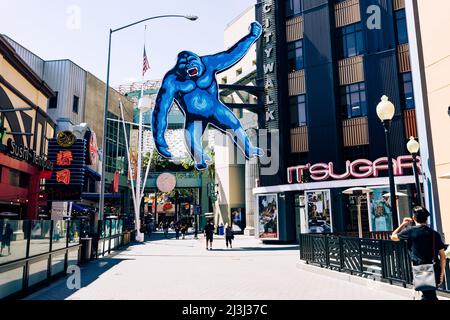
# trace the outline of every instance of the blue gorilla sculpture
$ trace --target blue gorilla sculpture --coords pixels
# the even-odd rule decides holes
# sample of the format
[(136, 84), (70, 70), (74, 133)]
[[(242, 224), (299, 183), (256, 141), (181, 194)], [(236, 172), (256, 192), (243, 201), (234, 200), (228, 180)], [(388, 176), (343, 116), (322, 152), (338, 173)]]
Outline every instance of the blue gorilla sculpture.
[(257, 22), (252, 22), (250, 29), (250, 33), (228, 50), (214, 55), (200, 57), (194, 53), (187, 51), (179, 53), (176, 66), (166, 74), (158, 94), (152, 120), (153, 135), (157, 151), (165, 158), (172, 158), (165, 137), (168, 124), (168, 114), (175, 99), (185, 116), (185, 138), (190, 153), (195, 162), (195, 167), (199, 170), (205, 170), (208, 166), (207, 162), (211, 160), (205, 153), (202, 144), (202, 137), (209, 123), (224, 133), (232, 134), (234, 141), (245, 154), (246, 158), (251, 158), (264, 155), (263, 150), (253, 146), (235, 114), (219, 100), (219, 94), (218, 85), (215, 77), (217, 73), (228, 69), (240, 61), (246, 54), (251, 47), (262, 35), (262, 26)]

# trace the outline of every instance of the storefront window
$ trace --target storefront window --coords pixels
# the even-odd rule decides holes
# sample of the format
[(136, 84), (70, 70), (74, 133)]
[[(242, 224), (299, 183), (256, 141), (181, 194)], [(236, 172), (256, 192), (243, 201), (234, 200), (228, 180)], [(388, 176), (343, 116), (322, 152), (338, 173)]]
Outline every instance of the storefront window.
[(13, 169), (9, 169), (9, 184), (12, 186), (22, 188), (28, 188), (30, 176), (27, 174)]
[(305, 126), (307, 125), (307, 119), (306, 100), (306, 96), (304, 95), (301, 95), (293, 97), (289, 98), (290, 114), (291, 128), (295, 128)]
[(306, 204), (308, 222), (307, 220), (308, 227), (306, 234), (307, 233), (318, 234), (329, 233), (333, 233), (331, 210), (331, 196), (329, 190), (324, 190), (322, 191), (309, 191), (305, 192), (307, 205)]
[(367, 103), (366, 99), (365, 82), (358, 83), (341, 87), (341, 105), (342, 109), (343, 117), (348, 119), (358, 117), (367, 116)]
[(288, 66), (289, 72), (293, 72), (299, 70), (304, 69), (303, 48), (303, 39), (296, 41), (288, 43), (287, 47), (288, 53)]
[(364, 43), (362, 27), (362, 23), (360, 22), (358, 23), (352, 24), (338, 29), (338, 35), (339, 57), (340, 59), (344, 59), (363, 54), (365, 49), (364, 47)]

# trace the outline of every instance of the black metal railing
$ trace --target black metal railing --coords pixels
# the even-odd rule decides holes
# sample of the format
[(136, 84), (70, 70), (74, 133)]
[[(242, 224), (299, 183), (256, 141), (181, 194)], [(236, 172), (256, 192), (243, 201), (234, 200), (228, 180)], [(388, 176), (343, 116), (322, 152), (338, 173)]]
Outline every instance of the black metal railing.
[(57, 278), (65, 276), (67, 269), (71, 266), (80, 264), (84, 247), (83, 240), (89, 240), (91, 249), (86, 255), (89, 260), (103, 256), (115, 249), (130, 242), (131, 237), (129, 232), (123, 232), (123, 220), (112, 220), (98, 221), (94, 226), (85, 220), (58, 221), (44, 220), (35, 221), (27, 220), (14, 221), (10, 220), (0, 220), (0, 241), (2, 245), (2, 250), (0, 254), (0, 299), (20, 298), (50, 283)]
[[(412, 284), (412, 269), (407, 247), (405, 242), (396, 242), (388, 240), (382, 240), (366, 238), (358, 238), (330, 235), (323, 235), (301, 234), (299, 238), (300, 244), (300, 259), (312, 264), (316, 264), (322, 267), (358, 275), (370, 277), (384, 281), (401, 284), (405, 287)], [(443, 286), (440, 290), (450, 293), (450, 267), (447, 259), (446, 274), (446, 280)]]

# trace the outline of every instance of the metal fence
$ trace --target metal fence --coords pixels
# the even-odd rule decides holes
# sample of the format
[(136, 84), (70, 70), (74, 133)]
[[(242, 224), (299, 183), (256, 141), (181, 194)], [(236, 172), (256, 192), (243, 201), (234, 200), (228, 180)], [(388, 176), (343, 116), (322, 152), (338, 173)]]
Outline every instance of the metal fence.
[[(375, 278), (379, 280), (402, 284), (403, 286), (412, 285), (412, 269), (407, 247), (405, 242), (396, 242), (388, 240), (384, 240), (346, 237), (333, 235), (321, 235), (301, 234), (299, 238), (300, 240), (300, 259), (312, 264), (316, 264), (322, 267), (358, 275)], [(448, 260), (447, 259), (446, 275), (446, 279), (443, 287), (439, 289), (450, 294), (450, 272)]]
[[(82, 243), (84, 238), (92, 238), (92, 250), (88, 254), (91, 259), (107, 253), (130, 241), (130, 234), (122, 231), (123, 224), (122, 220), (114, 220), (98, 221), (98, 225), (91, 225), (86, 221), (75, 220), (69, 221), (59, 221), (41, 220), (37, 221), (25, 220), (16, 221), (10, 220), (0, 220), (0, 240), (1, 244), (0, 263), (0, 299), (7, 299), (23, 297), (41, 287), (49, 284), (55, 279), (65, 275), (68, 267), (80, 264), (81, 253), (83, 248)], [(99, 245), (93, 246), (94, 242)]]

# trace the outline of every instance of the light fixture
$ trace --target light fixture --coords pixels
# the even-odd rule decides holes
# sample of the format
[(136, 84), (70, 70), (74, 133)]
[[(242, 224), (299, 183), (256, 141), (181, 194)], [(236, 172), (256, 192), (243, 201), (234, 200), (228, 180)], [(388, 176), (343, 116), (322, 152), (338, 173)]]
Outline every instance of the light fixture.
[(420, 149), (420, 145), (418, 141), (413, 137), (410, 137), (410, 141), (407, 143), (407, 147), (408, 151), (412, 154), (416, 154), (418, 153)]
[(392, 120), (395, 114), (395, 107), (386, 95), (385, 95), (381, 98), (381, 102), (378, 104), (377, 109), (377, 114), (381, 121), (388, 121)]

